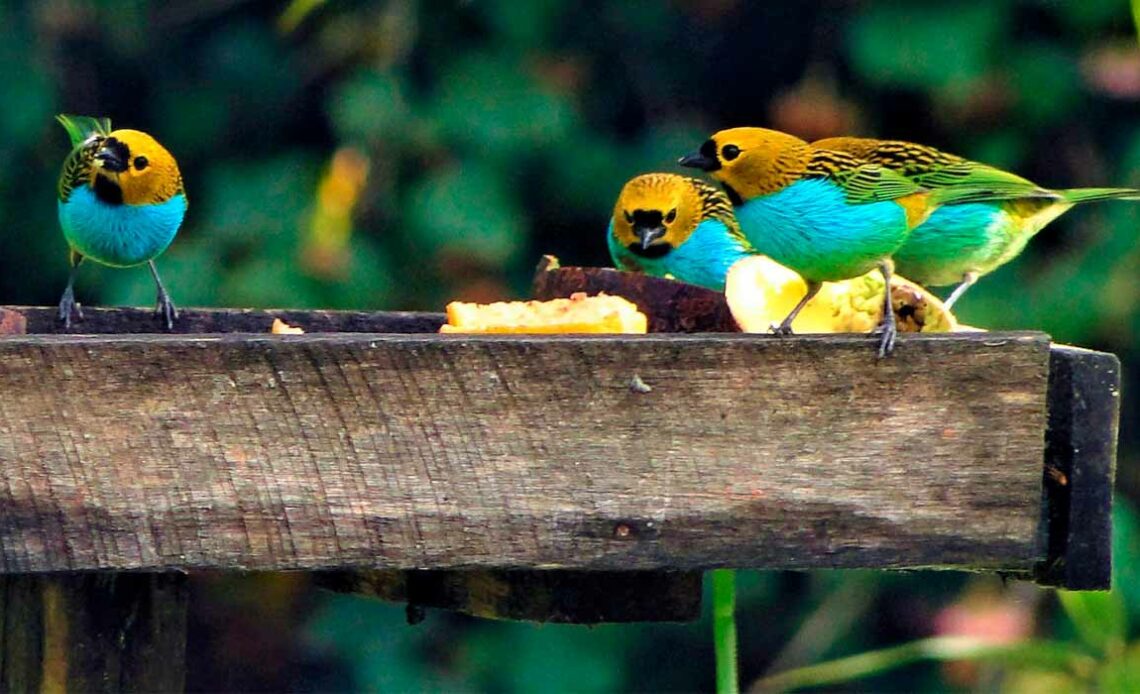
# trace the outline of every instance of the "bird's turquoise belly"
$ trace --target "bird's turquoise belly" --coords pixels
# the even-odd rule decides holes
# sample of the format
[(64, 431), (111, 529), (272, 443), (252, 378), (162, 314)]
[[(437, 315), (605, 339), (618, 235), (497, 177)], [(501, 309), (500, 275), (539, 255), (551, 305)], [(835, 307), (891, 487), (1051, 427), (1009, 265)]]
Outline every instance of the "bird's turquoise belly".
[(103, 264), (115, 267), (127, 267), (140, 264), (157, 257), (170, 245), (181, 224), (187, 207), (185, 196), (180, 194), (160, 204), (136, 206), (130, 205), (110, 205), (97, 199), (91, 189), (85, 186), (73, 190), (67, 202), (59, 202), (59, 219), (65, 237), (70, 247), (78, 253)]
[(736, 208), (738, 220), (747, 239), (759, 252), (794, 270), (810, 281), (837, 281), (861, 275), (871, 270), (900, 247), (909, 233), (905, 210), (893, 201), (851, 204), (838, 186), (826, 180), (809, 179), (800, 181), (776, 193), (751, 200)]
[(941, 207), (936, 210), (928, 220), (914, 230), (906, 242), (894, 255), (897, 273), (923, 285), (939, 286), (960, 283), (967, 272), (985, 274), (1004, 262), (1011, 251), (1015, 254), (1021, 249), (1012, 250), (1011, 245), (1020, 239), (1022, 248), (1029, 235), (1018, 234), (1016, 221), (994, 204), (971, 203)]
[(614, 236), (612, 220), (607, 234), (608, 246), (615, 265), (618, 269), (638, 270), (657, 277), (670, 276), (680, 281), (718, 291), (724, 291), (727, 273), (732, 264), (751, 253), (744, 247), (738, 236), (734, 238), (722, 222), (715, 220), (707, 220), (700, 223), (690, 236), (679, 246), (660, 258), (647, 258), (636, 254), (620, 244)]

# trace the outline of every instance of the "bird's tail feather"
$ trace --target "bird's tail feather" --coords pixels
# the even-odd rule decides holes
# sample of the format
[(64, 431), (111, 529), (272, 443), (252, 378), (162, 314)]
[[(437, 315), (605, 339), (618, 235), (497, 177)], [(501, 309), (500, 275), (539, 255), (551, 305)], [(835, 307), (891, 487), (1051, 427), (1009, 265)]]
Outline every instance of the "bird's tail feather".
[(106, 135), (111, 133), (111, 123), (109, 118), (98, 118), (65, 114), (59, 114), (55, 118), (67, 131), (73, 147), (83, 142), (94, 133)]
[(1140, 189), (1120, 188), (1077, 188), (1058, 191), (1062, 199), (1073, 204), (1113, 199), (1132, 200), (1140, 200)]
[(965, 203), (1020, 199), (1028, 199), (1063, 200), (1060, 192), (1018, 183), (1011, 183), (1007, 184), (999, 182), (975, 185), (956, 185), (932, 190), (931, 201), (937, 205), (960, 204)]

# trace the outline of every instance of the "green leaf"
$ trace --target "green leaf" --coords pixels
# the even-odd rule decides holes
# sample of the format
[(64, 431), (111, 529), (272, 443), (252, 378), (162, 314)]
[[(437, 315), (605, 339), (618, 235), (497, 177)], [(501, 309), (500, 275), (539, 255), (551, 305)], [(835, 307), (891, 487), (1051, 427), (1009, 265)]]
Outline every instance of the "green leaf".
[(1012, 666), (1064, 671), (1085, 675), (1092, 672), (1096, 664), (1095, 660), (1064, 643), (1041, 641), (1029, 641), (1005, 645), (996, 645), (989, 641), (967, 637), (948, 636), (930, 638), (779, 673), (761, 679), (752, 686), (753, 690), (780, 691), (848, 682), (895, 669), (922, 660), (948, 661), (977, 660)]
[(1081, 640), (1089, 646), (1102, 652), (1109, 653), (1115, 652), (1122, 648), (1127, 635), (1127, 621), (1124, 604), (1118, 592), (1081, 592), (1058, 590), (1057, 594), (1061, 605), (1065, 613), (1072, 622)]

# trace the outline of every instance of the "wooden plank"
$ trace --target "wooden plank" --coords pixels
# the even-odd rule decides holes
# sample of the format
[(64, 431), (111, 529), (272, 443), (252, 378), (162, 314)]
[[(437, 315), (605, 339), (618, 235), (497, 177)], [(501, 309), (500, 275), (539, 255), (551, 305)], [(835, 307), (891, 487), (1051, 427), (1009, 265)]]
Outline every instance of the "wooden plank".
[[(358, 332), (435, 333), (446, 320), (443, 313), (324, 311), (303, 310), (205, 309), (179, 309), (179, 317), (172, 334), (228, 333), (268, 333), (275, 317), (309, 332)], [(74, 323), (69, 332), (57, 318), (57, 308), (12, 306), (0, 308), (0, 319), (7, 313), (16, 312), (26, 320), (27, 332), (33, 334), (139, 334), (166, 332), (151, 310), (139, 308), (83, 308), (84, 319)], [(4, 333), (4, 322), (0, 320), (0, 334)]]
[(186, 616), (189, 597), (184, 574), (83, 573), (66, 575), (0, 576), (0, 618), (2, 622), (0, 653), (0, 686), (5, 691), (36, 691), (53, 692), (182, 691), (185, 674)]
[(293, 336), (15, 336), (0, 338), (0, 390), (0, 444), (0, 572), (197, 567), (268, 569), (359, 567), (398, 569), (436, 568), (699, 569), (721, 566), (782, 568), (939, 566), (1024, 571), (1044, 557), (1038, 539), (1048, 342), (1041, 334), (969, 334), (903, 337), (892, 359), (874, 359), (873, 339), (855, 334), (782, 338), (743, 335), (539, 337), (340, 334)]
[(411, 624), (423, 618), (425, 608), (441, 608), (485, 618), (583, 624), (618, 622), (674, 622), (695, 621), (700, 615), (702, 574), (697, 572), (651, 571), (488, 570), (363, 570), (357, 571), (317, 572), (314, 576), (317, 585), (334, 591), (369, 595), (390, 601), (408, 603), (408, 619)]
[(1063, 346), (1054, 346), (1051, 352), (1049, 387), (1049, 416), (1046, 440), (1045, 502), (1043, 508), (1048, 527), (1049, 559), (1038, 568), (1038, 581), (1074, 590), (1107, 590), (1111, 588), (1112, 500), (1120, 403), (1120, 362), (1114, 355)]

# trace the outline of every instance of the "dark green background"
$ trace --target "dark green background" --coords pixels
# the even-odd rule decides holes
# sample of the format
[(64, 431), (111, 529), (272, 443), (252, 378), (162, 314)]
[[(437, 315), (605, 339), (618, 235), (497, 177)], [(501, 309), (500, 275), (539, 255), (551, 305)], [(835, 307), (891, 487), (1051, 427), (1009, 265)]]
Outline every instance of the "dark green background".
[[(191, 202), (185, 227), (159, 265), (179, 305), (440, 310), (447, 300), (524, 297), (537, 256), (554, 252), (567, 264), (608, 264), (602, 234), (623, 180), (642, 171), (677, 170), (674, 161), (718, 128), (747, 124), (772, 126), (810, 138), (849, 133), (918, 140), (1019, 172), (1047, 186), (1140, 185), (1140, 49), (1125, 0), (1019, 0), (900, 2), (749, 2), (738, 0), (651, 2), (540, 0), (243, 1), (59, 0), (0, 5), (0, 303), (55, 304), (66, 278), (66, 249), (55, 220), (54, 182), (67, 148), (65, 132), (51, 120), (57, 111), (110, 116), (117, 126), (150, 130), (180, 158)], [(299, 575), (239, 583), (224, 577), (198, 578), (192, 635), (191, 689), (264, 688), (686, 690), (712, 687), (709, 625), (577, 628), (493, 623), (434, 613), (419, 627), (404, 627), (402, 608), (313, 592)], [(1119, 484), (1131, 495), (1139, 491), (1134, 368), (1140, 319), (1140, 207), (1109, 203), (1074, 211), (1047, 229), (1018, 260), (986, 279), (958, 305), (962, 321), (986, 328), (1044, 329), (1061, 341), (1117, 352), (1126, 366)], [(812, 657), (842, 654), (932, 633), (937, 611), (986, 580), (951, 574), (922, 575), (749, 573), (742, 576), (741, 663), (746, 684), (762, 672), (800, 624), (820, 606), (826, 636)], [(349, 235), (332, 234), (317, 190), (337, 150), (368, 166), (363, 190), (343, 214)], [(90, 266), (82, 271), (77, 294), (87, 304), (149, 304), (154, 297), (146, 270), (114, 271)], [(941, 668), (918, 665), (872, 682), (878, 688), (946, 687)], [(1039, 631), (1051, 632), (1051, 602), (1045, 594), (1010, 592), (994, 582), (997, 600), (1038, 602)]]

